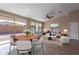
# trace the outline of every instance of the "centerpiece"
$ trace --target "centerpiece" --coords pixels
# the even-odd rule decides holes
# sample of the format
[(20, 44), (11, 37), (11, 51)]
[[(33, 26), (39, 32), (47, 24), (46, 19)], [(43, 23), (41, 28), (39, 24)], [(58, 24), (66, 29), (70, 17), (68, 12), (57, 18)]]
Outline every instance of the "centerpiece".
[(31, 34), (31, 31), (29, 29), (25, 29), (23, 32), (27, 35), (28, 38), (29, 34)]

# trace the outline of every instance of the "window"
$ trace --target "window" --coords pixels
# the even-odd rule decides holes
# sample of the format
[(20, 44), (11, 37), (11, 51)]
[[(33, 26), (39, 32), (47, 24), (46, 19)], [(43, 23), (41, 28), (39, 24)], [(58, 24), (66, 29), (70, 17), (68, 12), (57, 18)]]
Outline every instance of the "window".
[(31, 30), (34, 34), (35, 32), (36, 29), (35, 28), (35, 22), (31, 22)]
[(2, 16), (2, 18), (0, 18), (0, 35), (12, 34), (16, 33), (14, 34), (19, 33), (23, 33), (23, 31), (26, 27), (26, 20), (18, 20), (14, 18), (5, 16)]
[(0, 35), (11, 34), (15, 32), (13, 32), (14, 28), (14, 20), (12, 19), (0, 19)]
[(42, 31), (42, 25), (43, 24), (39, 23), (39, 33), (43, 32)]
[(15, 19), (15, 25), (14, 32), (17, 33), (23, 33), (23, 31), (26, 27), (26, 23), (21, 21), (16, 21)]
[(37, 22), (36, 24), (36, 32), (37, 34), (39, 30), (38, 26), (39, 27)]
[(31, 29), (33, 33), (41, 33), (42, 31), (42, 24), (38, 22), (31, 22)]

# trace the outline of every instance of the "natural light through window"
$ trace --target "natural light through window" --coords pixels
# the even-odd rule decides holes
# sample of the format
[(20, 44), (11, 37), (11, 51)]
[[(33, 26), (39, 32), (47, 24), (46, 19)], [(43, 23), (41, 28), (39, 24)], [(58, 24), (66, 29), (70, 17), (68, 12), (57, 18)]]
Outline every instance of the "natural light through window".
[[(2, 24), (3, 22), (3, 24), (10, 23), (14, 23), (14, 21), (10, 20), (6, 20), (0, 19), (0, 23)], [(22, 25), (26, 25), (26, 23), (15, 21), (16, 24)]]

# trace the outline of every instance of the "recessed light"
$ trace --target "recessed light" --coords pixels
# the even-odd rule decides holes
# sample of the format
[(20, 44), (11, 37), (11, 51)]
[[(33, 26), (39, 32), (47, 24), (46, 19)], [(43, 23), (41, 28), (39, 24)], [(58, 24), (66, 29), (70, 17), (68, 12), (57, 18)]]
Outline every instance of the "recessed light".
[(30, 9), (26, 9), (26, 11), (30, 11)]

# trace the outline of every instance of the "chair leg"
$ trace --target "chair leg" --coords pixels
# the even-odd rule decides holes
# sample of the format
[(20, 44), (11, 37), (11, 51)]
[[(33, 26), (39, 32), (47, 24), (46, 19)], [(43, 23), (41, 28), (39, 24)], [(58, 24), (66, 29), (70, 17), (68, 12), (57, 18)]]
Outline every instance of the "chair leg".
[(11, 51), (11, 44), (10, 47), (8, 55), (10, 55)]
[(32, 49), (32, 54), (34, 54), (34, 45)]
[(32, 56), (34, 53), (34, 48), (32, 40), (31, 43), (31, 47), (32, 45), (31, 51)]
[(43, 44), (42, 42), (41, 46), (43, 54), (44, 54), (44, 49)]
[(18, 56), (19, 52), (17, 49), (17, 54)]
[(32, 54), (32, 49), (28, 49), (30, 50), (27, 50), (29, 54)]

